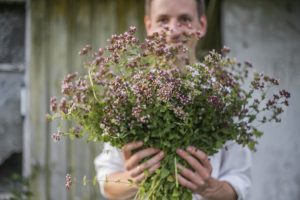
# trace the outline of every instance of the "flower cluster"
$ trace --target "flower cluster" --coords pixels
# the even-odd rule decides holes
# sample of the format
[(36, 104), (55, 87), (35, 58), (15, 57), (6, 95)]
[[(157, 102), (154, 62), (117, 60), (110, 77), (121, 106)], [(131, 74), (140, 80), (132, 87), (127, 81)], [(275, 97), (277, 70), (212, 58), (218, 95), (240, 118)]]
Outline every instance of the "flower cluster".
[[(162, 169), (155, 174), (155, 178), (147, 178), (140, 187), (139, 196), (142, 200), (148, 190), (159, 182), (161, 186), (159, 190), (147, 199), (160, 199), (167, 198), (171, 194), (174, 199), (191, 199), (191, 194), (181, 187), (174, 187), (174, 159), (184, 162), (174, 154), (176, 148), (192, 145), (211, 155), (218, 151), (228, 140), (233, 140), (244, 146), (247, 145), (254, 150), (258, 139), (263, 133), (256, 128), (261, 124), (272, 121), (279, 122), (280, 116), (288, 102), (290, 95), (285, 89), (271, 95), (266, 92), (279, 84), (276, 79), (257, 73), (251, 74), (253, 79), (248, 86), (248, 90), (244, 89), (245, 79), (249, 76), (252, 66), (250, 62), (240, 63), (226, 56), (230, 51), (228, 47), (222, 49), (221, 54), (211, 51), (202, 62), (192, 63), (184, 62), (188, 65), (178, 67), (179, 59), (189, 54), (184, 44), (173, 46), (166, 44), (165, 33), (160, 34), (156, 33), (146, 38), (144, 42), (139, 42), (134, 35), (136, 28), (131, 26), (128, 31), (120, 35), (113, 35), (108, 41), (108, 46), (94, 51), (89, 44), (78, 53), (90, 57), (84, 66), (87, 70), (86, 75), (70, 74), (62, 81), (61, 91), (63, 96), (59, 102), (54, 96), (50, 101), (50, 108), (53, 113), (49, 119), (69, 120), (78, 124), (67, 131), (62, 131), (53, 135), (54, 139), (59, 140), (61, 135), (69, 135), (73, 137), (80, 137), (87, 133), (90, 141), (109, 142), (114, 146), (120, 148), (127, 143), (134, 141), (144, 141), (145, 146), (158, 148), (163, 150), (167, 156), (162, 163)], [(197, 33), (186, 34), (186, 40), (197, 37)]]
[(65, 185), (67, 190), (70, 190), (71, 188), (72, 182), (72, 178), (70, 174), (67, 174), (66, 177), (66, 184)]

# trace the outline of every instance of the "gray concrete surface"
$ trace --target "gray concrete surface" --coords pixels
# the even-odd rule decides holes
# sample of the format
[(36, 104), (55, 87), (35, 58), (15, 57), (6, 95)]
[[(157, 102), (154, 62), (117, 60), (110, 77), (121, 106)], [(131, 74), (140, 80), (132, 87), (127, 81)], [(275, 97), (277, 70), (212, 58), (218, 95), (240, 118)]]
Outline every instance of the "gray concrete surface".
[(25, 13), (24, 4), (10, 4), (4, 3), (0, 1), (0, 63), (24, 63), (24, 49), (25, 27)]
[(24, 59), (25, 15), (25, 9), (24, 4), (5, 3), (0, 0), (0, 165), (12, 154), (16, 152), (22, 152), (22, 120), (20, 110), (20, 87), (24, 77), (24, 73), (20, 73), (20, 66), (23, 66)]
[(281, 83), (280, 87), (287, 89), (291, 92), (292, 96), (288, 110), (283, 116), (283, 121), (279, 124), (271, 124), (263, 126), (261, 130), (265, 131), (265, 135), (261, 138), (258, 150), (253, 156), (253, 185), (250, 200), (300, 200), (300, 132), (300, 108), (299, 104), (300, 100), (300, 1), (286, 0), (288, 1), (254, 0), (250, 1), (242, 0), (224, 0), (223, 15), (223, 26), (224, 44), (232, 48), (232, 55), (237, 57), (241, 61), (245, 60), (250, 61), (255, 65), (258, 70), (279, 78)]
[(23, 78), (23, 74), (0, 73), (0, 131), (0, 164), (13, 153), (22, 151), (22, 121), (20, 111), (20, 86)]

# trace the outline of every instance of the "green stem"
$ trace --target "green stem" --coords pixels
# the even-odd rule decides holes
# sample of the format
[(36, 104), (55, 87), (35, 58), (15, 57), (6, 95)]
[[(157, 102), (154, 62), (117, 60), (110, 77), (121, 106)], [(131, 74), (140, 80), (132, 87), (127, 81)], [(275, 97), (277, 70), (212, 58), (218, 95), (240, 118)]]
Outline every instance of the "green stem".
[(88, 72), (89, 78), (92, 88), (93, 94), (96, 100), (100, 103), (99, 99), (97, 97), (94, 89), (94, 85), (91, 74), (91, 70), (89, 68)]
[(148, 200), (150, 196), (151, 197), (152, 194), (155, 190), (160, 184), (160, 180), (159, 179), (155, 185), (154, 184), (152, 189), (151, 187), (150, 190), (148, 194), (148, 198), (147, 198)]
[(175, 179), (176, 183), (175, 181), (176, 185), (176, 188), (178, 188), (178, 177), (177, 164), (177, 160), (175, 156), (174, 161), (175, 175)]

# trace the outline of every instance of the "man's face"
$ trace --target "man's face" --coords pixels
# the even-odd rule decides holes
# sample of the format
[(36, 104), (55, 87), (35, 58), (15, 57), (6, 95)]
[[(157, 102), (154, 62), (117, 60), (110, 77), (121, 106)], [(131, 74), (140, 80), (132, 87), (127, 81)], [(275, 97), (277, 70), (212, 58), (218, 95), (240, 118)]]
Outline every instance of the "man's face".
[[(174, 44), (182, 42), (184, 32), (190, 32), (191, 28), (201, 33), (201, 36), (204, 36), (206, 31), (206, 19), (204, 15), (201, 17), (198, 16), (197, 8), (197, 4), (196, 0), (153, 0), (150, 9), (150, 16), (145, 16), (145, 23), (147, 35), (151, 35), (155, 32), (160, 32), (164, 30), (164, 27), (168, 27), (170, 30), (167, 35), (167, 44)], [(188, 42), (187, 46), (193, 51), (195, 50), (197, 41), (196, 40), (192, 40)]]

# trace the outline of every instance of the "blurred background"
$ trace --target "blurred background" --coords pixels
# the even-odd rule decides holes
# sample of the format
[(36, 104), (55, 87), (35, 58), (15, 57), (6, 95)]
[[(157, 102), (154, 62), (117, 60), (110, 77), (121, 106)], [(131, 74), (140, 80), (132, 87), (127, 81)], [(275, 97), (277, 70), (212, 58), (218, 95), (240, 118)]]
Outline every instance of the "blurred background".
[[(67, 72), (81, 71), (82, 60), (78, 55), (78, 51), (88, 43), (97, 48), (105, 45), (107, 38), (112, 34), (124, 32), (131, 24), (138, 28), (138, 36), (141, 40), (145, 35), (143, 23), (144, 7), (144, 0), (0, 0), (0, 200), (8, 199), (13, 195), (20, 200), (22, 195), (25, 199), (81, 200), (101, 199), (98, 188), (91, 183), (95, 174), (93, 162), (95, 156), (101, 152), (101, 144), (88, 143), (83, 140), (71, 141), (65, 138), (56, 144), (51, 138), (51, 134), (55, 129), (55, 124), (46, 124), (45, 115), (49, 110), (49, 98), (59, 93), (61, 80)], [(231, 55), (242, 61), (251, 61), (257, 69), (278, 78), (281, 82), (280, 87), (289, 90), (292, 96), (289, 107), (282, 117), (283, 121), (279, 124), (272, 124), (262, 127), (265, 134), (260, 140), (257, 152), (253, 154), (253, 187), (248, 200), (300, 200), (300, 107), (298, 102), (300, 98), (300, 0), (207, 0), (208, 31), (206, 36), (199, 45), (198, 50), (199, 58), (212, 48), (220, 49), (224, 44), (232, 49)], [(76, 179), (70, 192), (65, 191), (65, 176), (68, 172)], [(82, 180), (84, 176), (90, 181), (84, 187)]]

